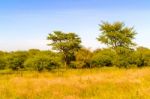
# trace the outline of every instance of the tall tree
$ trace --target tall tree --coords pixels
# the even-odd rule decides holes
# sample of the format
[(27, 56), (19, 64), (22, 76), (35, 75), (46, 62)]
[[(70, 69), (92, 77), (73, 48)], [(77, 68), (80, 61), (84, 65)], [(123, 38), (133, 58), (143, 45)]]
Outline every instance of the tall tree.
[(136, 44), (131, 41), (133, 40), (135, 35), (136, 35), (136, 32), (135, 32), (133, 27), (126, 27), (124, 23), (120, 22), (116, 22), (112, 24), (111, 24), (107, 22), (102, 22), (102, 24), (100, 24), (100, 31), (103, 33), (96, 39), (102, 43), (103, 43), (110, 47), (115, 48), (120, 47), (129, 48), (135, 45)]
[(52, 41), (51, 42), (49, 45), (51, 45), (53, 50), (55, 50), (59, 52), (63, 55), (63, 61), (65, 62), (65, 66), (68, 66), (70, 64), (71, 60), (74, 55), (74, 52), (80, 48), (80, 45), (81, 41), (79, 37), (74, 33), (64, 33), (60, 31), (54, 31), (54, 32), (48, 35), (47, 39)]

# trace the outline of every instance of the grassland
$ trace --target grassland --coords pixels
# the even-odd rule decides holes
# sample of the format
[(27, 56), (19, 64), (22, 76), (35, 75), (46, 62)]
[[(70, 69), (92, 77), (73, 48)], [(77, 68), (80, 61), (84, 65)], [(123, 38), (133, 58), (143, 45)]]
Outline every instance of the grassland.
[(145, 67), (147, 68), (133, 69), (125, 69), (111, 68), (89, 69), (85, 69), (71, 70), (55, 72), (45, 72), (41, 73), (35, 72), (12, 73), (8, 74), (3, 71), (0, 72), (0, 99), (150, 99), (150, 67)]

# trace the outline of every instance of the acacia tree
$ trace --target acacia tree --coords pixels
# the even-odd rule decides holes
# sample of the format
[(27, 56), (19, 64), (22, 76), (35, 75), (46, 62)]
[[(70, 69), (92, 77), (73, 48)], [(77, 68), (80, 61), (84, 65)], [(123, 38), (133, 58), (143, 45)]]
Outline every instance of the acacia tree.
[(63, 57), (63, 61), (65, 62), (65, 67), (69, 65), (73, 56), (74, 56), (74, 52), (80, 48), (80, 45), (81, 41), (79, 37), (74, 33), (64, 33), (60, 31), (54, 31), (54, 32), (48, 35), (47, 39), (52, 41), (51, 42), (49, 45), (52, 46), (52, 49), (57, 51), (61, 53)]
[(96, 39), (102, 43), (103, 43), (110, 47), (115, 48), (120, 47), (129, 48), (135, 45), (136, 44), (131, 41), (133, 40), (135, 35), (136, 35), (136, 32), (135, 32), (133, 27), (129, 28), (131, 27), (126, 27), (124, 23), (120, 22), (116, 22), (112, 24), (111, 24), (107, 22), (102, 22), (102, 24), (100, 24), (100, 31), (103, 33)]
[(133, 40), (135, 35), (136, 35), (136, 32), (135, 32), (133, 27), (126, 27), (124, 23), (120, 22), (115, 22), (111, 24), (111, 23), (106, 22), (102, 22), (102, 24), (100, 26), (101, 35), (97, 38), (100, 42), (107, 45), (108, 47), (113, 48), (117, 55), (116, 62), (114, 63), (118, 63), (114, 65), (116, 65), (120, 67), (120, 66), (123, 67), (121, 66), (127, 67), (130, 63), (129, 55), (132, 54), (133, 50), (131, 50), (133, 46), (137, 45), (131, 40)]

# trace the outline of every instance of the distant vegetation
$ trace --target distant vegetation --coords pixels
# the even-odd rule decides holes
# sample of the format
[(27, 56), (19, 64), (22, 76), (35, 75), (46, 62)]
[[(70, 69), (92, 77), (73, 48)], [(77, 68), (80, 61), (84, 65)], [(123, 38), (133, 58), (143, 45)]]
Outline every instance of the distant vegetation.
[(91, 51), (81, 46), (81, 40), (79, 36), (77, 34), (73, 33), (64, 33), (60, 31), (53, 31), (55, 32), (49, 34), (47, 38), (50, 42), (49, 46), (51, 46), (54, 51), (48, 50), (50, 51), (41, 51), (37, 49), (31, 49), (27, 51), (4, 52), (0, 51), (0, 68), (1, 70), (5, 69), (20, 70), (35, 70), (40, 72), (43, 71), (50, 71), (54, 69), (66, 68), (88, 68), (103, 67), (105, 66), (110, 67), (115, 66), (121, 68), (128, 68), (137, 67), (150, 66), (150, 49), (143, 47), (136, 47), (136, 45), (133, 41), (134, 38), (137, 33), (135, 32), (134, 28), (127, 27), (121, 22), (116, 22), (112, 24), (111, 24), (107, 22), (102, 22), (101, 26), (100, 24), (100, 29), (101, 33), (97, 39), (100, 43), (106, 44), (108, 46), (107, 48), (97, 49), (93, 51)]

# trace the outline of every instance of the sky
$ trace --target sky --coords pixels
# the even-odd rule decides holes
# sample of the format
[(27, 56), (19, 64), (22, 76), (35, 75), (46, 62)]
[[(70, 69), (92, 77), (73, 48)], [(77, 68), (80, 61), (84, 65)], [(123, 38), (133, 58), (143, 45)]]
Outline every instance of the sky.
[(65, 32), (73, 32), (77, 34), (82, 40), (82, 45), (88, 48), (94, 49), (99, 48), (106, 47), (95, 39), (102, 33), (99, 30), (99, 25), (102, 21), (106, 21), (112, 23), (118, 21), (124, 22), (127, 26), (131, 27), (133, 26), (137, 33), (136, 37), (134, 41), (138, 46), (142, 46), (150, 48), (150, 27), (149, 29), (150, 23), (150, 0), (0, 0), (0, 50), (7, 51), (21, 50), (36, 49), (46, 50), (51, 48), (46, 45), (50, 42), (46, 39), (49, 33), (57, 30)]

